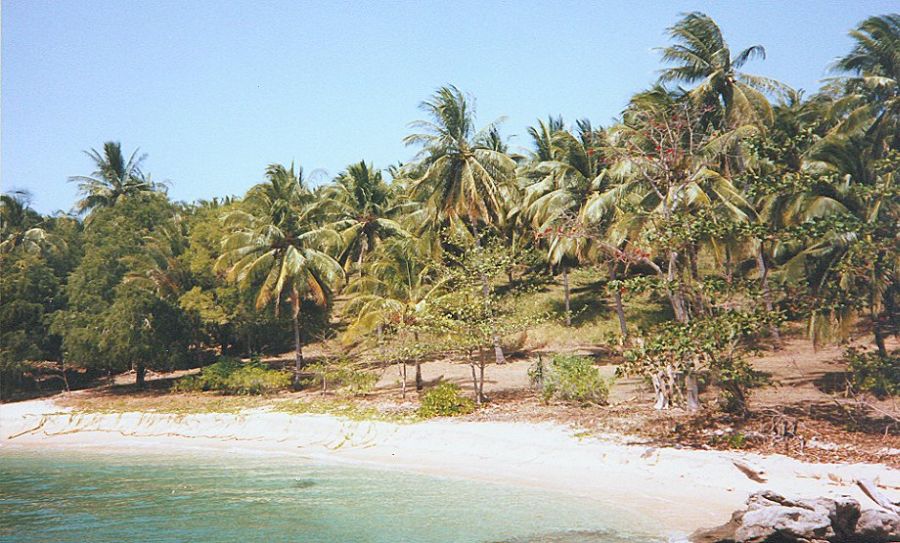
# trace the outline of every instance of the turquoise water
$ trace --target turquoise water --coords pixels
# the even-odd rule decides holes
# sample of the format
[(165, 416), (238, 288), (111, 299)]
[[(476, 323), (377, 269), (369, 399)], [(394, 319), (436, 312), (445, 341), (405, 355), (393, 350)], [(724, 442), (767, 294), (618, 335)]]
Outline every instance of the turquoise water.
[(325, 465), (283, 458), (240, 457), (218, 452), (208, 455), (197, 453), (178, 455), (19, 450), (0, 450), (0, 541), (22, 543), (45, 542), (244, 542), (363, 543), (544, 542), (625, 543), (649, 541), (647, 532), (622, 513), (604, 510), (594, 501), (513, 487), (364, 468)]

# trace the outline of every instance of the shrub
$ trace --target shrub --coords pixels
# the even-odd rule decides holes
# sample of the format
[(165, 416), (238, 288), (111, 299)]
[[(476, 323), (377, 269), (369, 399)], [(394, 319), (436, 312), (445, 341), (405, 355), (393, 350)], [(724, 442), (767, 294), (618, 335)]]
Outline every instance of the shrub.
[(291, 376), (289, 372), (271, 369), (257, 361), (252, 361), (246, 364), (237, 359), (229, 357), (222, 357), (219, 361), (203, 368), (200, 374), (179, 379), (172, 388), (173, 392), (185, 392), (216, 391), (226, 394), (249, 395), (268, 394), (288, 387), (291, 383)]
[(442, 383), (427, 391), (423, 396), (418, 413), (421, 416), (426, 418), (440, 416), (453, 416), (471, 413), (475, 407), (472, 400), (461, 395), (461, 391), (458, 385), (451, 383)]
[(535, 369), (530, 372), (534, 375), (540, 374), (542, 382), (542, 394), (545, 402), (553, 399), (584, 404), (607, 404), (609, 389), (607, 381), (602, 377), (590, 358), (570, 355), (556, 355), (548, 366), (539, 370)]
[(225, 381), (224, 392), (229, 394), (250, 395), (268, 394), (287, 388), (291, 385), (291, 374), (285, 371), (273, 370), (257, 365), (248, 365), (233, 372)]
[(378, 375), (370, 371), (360, 368), (349, 359), (345, 358), (325, 359), (324, 361), (308, 365), (305, 370), (313, 374), (313, 378), (305, 380), (305, 384), (319, 386), (323, 393), (343, 387), (345, 391), (353, 395), (365, 395), (373, 389), (378, 380)]
[(896, 351), (885, 357), (880, 356), (877, 352), (861, 352), (852, 348), (847, 350), (846, 357), (849, 362), (850, 383), (856, 390), (868, 392), (880, 397), (900, 395), (900, 359)]

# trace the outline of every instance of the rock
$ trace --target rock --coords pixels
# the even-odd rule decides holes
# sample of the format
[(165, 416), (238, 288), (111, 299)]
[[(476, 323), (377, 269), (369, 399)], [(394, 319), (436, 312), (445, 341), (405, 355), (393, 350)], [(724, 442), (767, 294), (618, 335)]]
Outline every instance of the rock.
[(794, 541), (831, 539), (835, 535), (827, 511), (780, 505), (773, 505), (748, 511), (743, 515), (740, 527), (734, 532), (734, 540), (743, 543), (761, 543), (769, 541)]
[(832, 539), (839, 540), (844, 540), (850, 538), (854, 533), (860, 514), (860, 506), (859, 502), (848, 496), (840, 496), (836, 498), (820, 498), (813, 500), (798, 500), (800, 504), (812, 507), (815, 511), (823, 511), (829, 518), (834, 535)]
[(838, 543), (877, 543), (900, 542), (900, 516), (884, 510), (870, 510), (862, 511), (859, 502), (847, 496), (834, 498), (800, 499), (790, 499), (770, 491), (753, 493), (747, 500), (746, 508), (735, 512), (728, 523), (713, 529), (696, 531), (691, 537), (691, 541), (698, 543), (810, 543), (815, 542)]
[(879, 543), (896, 542), (900, 541), (900, 515), (883, 510), (869, 509), (862, 511), (855, 528), (855, 537), (854, 541), (863, 541), (869, 543)]

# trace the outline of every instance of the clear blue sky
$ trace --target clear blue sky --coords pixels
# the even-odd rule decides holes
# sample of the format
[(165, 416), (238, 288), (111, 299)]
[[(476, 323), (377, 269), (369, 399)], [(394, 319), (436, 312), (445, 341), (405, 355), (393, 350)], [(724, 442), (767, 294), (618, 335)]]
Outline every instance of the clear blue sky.
[(71, 209), (77, 190), (66, 177), (92, 172), (91, 162), (81, 151), (118, 139), (128, 151), (138, 147), (149, 155), (145, 167), (158, 180), (171, 180), (171, 197), (183, 200), (242, 193), (259, 180), (267, 163), (297, 161), (308, 171), (324, 169), (330, 177), (350, 163), (365, 158), (381, 168), (414, 155), (401, 143), (409, 122), (421, 117), (416, 105), (440, 85), (451, 82), (477, 97), (479, 124), (506, 115), (505, 131), (514, 149), (528, 145), (525, 128), (547, 114), (562, 114), (569, 123), (582, 116), (605, 126), (622, 109), (631, 94), (651, 84), (660, 65), (655, 47), (667, 44), (665, 30), (683, 12), (700, 9), (719, 22), (733, 51), (757, 43), (765, 46), (769, 58), (747, 64), (745, 71), (773, 77), (797, 88), (816, 90), (829, 62), (849, 49), (847, 31), (866, 16), (897, 11), (893, 1), (596, 2), (490, 1), (319, 2), (273, 1), (139, 1), (3, 0), (2, 17), (2, 189), (25, 188), (34, 194), (33, 205), (41, 212)]

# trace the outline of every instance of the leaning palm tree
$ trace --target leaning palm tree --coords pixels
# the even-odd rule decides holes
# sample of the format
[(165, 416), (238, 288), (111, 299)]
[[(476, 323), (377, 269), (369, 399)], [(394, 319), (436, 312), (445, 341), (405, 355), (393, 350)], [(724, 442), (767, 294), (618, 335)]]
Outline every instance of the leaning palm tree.
[(309, 299), (320, 305), (325, 305), (344, 274), (341, 266), (328, 252), (340, 243), (340, 237), (334, 230), (318, 226), (313, 219), (317, 209), (311, 203), (310, 192), (302, 185), (302, 177), (291, 168), (273, 164), (267, 171), (267, 181), (250, 189), (245, 201), (246, 210), (232, 213), (225, 219), (234, 230), (223, 241), (223, 252), (216, 264), (216, 270), (227, 271), (227, 278), (238, 283), (241, 288), (256, 290), (256, 308), (261, 309), (273, 302), (277, 313), (283, 298), (287, 298), (291, 305), (295, 345), (295, 385), (298, 381), (303, 362), (300, 316), (303, 299)]
[(141, 171), (141, 164), (147, 155), (139, 155), (136, 149), (127, 160), (123, 155), (120, 142), (104, 142), (102, 153), (94, 149), (84, 152), (95, 162), (96, 170), (89, 176), (72, 176), (69, 180), (77, 183), (81, 198), (76, 204), (75, 209), (80, 213), (97, 208), (113, 206), (123, 198), (159, 190), (164, 186), (153, 181)]
[[(450, 222), (451, 228), (467, 221), (477, 243), (481, 242), (480, 228), (484, 225), (503, 224), (508, 213), (508, 202), (516, 202), (515, 161), (496, 147), (497, 137), (490, 135), (495, 132), (496, 122), (479, 131), (475, 129), (474, 109), (469, 99), (453, 85), (439, 88), (432, 98), (423, 102), (420, 107), (432, 119), (411, 124), (422, 132), (407, 136), (403, 141), (408, 145), (423, 145), (419, 155), (425, 173), (413, 182), (412, 191), (415, 198), (424, 203), (429, 215), (438, 223)], [(493, 340), (496, 362), (503, 363), (505, 359), (499, 338), (495, 333)], [(486, 276), (483, 276), (483, 288), (486, 304), (490, 287)]]
[(331, 227), (338, 231), (342, 237), (344, 249), (339, 259), (346, 267), (355, 255), (356, 269), (362, 274), (363, 262), (368, 252), (374, 250), (382, 240), (395, 236), (405, 237), (409, 235), (405, 228), (393, 219), (400, 208), (389, 186), (383, 179), (381, 172), (362, 161), (349, 166), (346, 171), (341, 173), (334, 182), (323, 190), (321, 202), (325, 208)]
[(765, 124), (772, 120), (772, 109), (764, 93), (781, 92), (786, 89), (783, 85), (771, 79), (738, 71), (752, 58), (765, 58), (765, 49), (760, 45), (754, 45), (733, 56), (718, 26), (712, 18), (702, 13), (694, 12), (687, 14), (667, 31), (675, 44), (661, 49), (663, 60), (673, 65), (662, 70), (659, 79), (661, 83), (673, 82), (697, 85), (690, 93), (702, 101), (712, 100), (720, 104), (724, 109), (726, 124), (732, 126), (745, 123)]
[(561, 116), (554, 117), (549, 115), (547, 121), (539, 119), (537, 125), (528, 128), (528, 132), (532, 139), (534, 150), (531, 155), (532, 162), (538, 163), (555, 159), (555, 148), (553, 144), (553, 139), (556, 134), (565, 128), (563, 120)]

